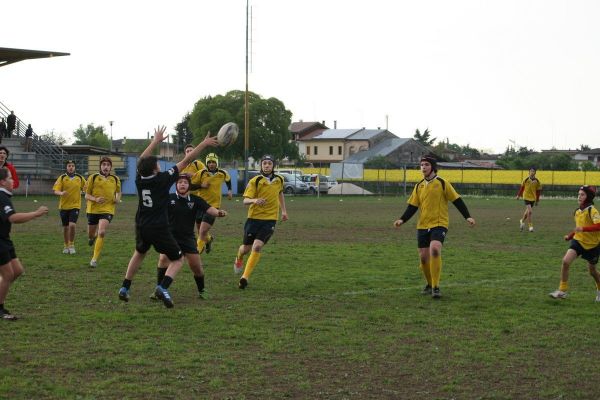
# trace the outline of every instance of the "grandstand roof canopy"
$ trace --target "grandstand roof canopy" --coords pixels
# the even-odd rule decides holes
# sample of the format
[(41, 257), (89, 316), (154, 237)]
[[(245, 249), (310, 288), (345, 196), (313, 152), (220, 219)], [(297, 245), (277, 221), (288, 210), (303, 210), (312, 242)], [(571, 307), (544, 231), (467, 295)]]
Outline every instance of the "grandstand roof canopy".
[(50, 51), (31, 50), (23, 49), (4, 48), (0, 47), (0, 67), (4, 66), (21, 61), (31, 59), (47, 58), (59, 56), (67, 56), (71, 53), (66, 53)]

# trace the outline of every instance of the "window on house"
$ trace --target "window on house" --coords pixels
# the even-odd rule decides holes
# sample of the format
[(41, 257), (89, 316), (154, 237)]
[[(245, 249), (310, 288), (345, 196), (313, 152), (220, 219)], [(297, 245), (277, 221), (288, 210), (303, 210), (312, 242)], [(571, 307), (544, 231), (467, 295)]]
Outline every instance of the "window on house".
[(310, 146), (307, 146), (306, 149), (306, 154), (309, 155), (310, 155)]
[(329, 146), (329, 155), (333, 155), (333, 146)]
[(314, 154), (314, 155), (318, 155), (318, 148), (317, 146), (313, 146)]
[(342, 151), (342, 146), (338, 146), (338, 155), (342, 155), (343, 154)]

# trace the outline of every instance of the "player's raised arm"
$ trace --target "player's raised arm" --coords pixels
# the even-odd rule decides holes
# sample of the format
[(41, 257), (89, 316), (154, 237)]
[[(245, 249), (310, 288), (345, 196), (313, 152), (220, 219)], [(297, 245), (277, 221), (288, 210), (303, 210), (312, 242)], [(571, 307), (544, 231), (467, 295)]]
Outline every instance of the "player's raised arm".
[(146, 157), (152, 154), (153, 151), (156, 147), (169, 136), (164, 134), (166, 130), (166, 126), (158, 126), (154, 131), (154, 135), (151, 141), (147, 147), (140, 156), (140, 158)]

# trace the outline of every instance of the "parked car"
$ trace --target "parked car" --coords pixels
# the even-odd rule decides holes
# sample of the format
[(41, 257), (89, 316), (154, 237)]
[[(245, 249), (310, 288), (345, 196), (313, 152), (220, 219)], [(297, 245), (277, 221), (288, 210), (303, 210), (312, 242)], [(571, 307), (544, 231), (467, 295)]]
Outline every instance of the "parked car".
[(282, 176), (284, 179), (284, 193), (289, 194), (305, 194), (309, 193), (309, 186), (301, 180), (300, 176), (284, 173), (278, 172), (277, 174)]
[(328, 187), (328, 189), (330, 189), (334, 186), (338, 184), (337, 180), (334, 178), (330, 176), (326, 176), (326, 180)]
[(302, 175), (302, 171), (294, 169), (283, 169), (279, 170), (276, 170), (275, 173), (280, 174), (282, 173), (294, 175), (298, 177)]
[(327, 177), (323, 175), (313, 174), (309, 174), (307, 175), (302, 175), (301, 177), (302, 181), (306, 183), (309, 187), (309, 191), (312, 195), (317, 193), (317, 177), (319, 177), (319, 193), (327, 193), (329, 188), (328, 181)]

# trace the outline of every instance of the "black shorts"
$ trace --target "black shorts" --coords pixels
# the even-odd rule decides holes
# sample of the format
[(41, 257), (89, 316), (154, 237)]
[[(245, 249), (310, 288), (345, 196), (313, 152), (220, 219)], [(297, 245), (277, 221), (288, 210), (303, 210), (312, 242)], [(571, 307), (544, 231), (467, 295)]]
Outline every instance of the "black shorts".
[(0, 253), (0, 266), (7, 264), (11, 261), (17, 257), (14, 247), (9, 248), (1, 250)]
[(598, 263), (600, 254), (600, 244), (594, 248), (586, 250), (582, 246), (578, 241), (573, 239), (571, 240), (569, 248), (574, 250), (577, 254), (579, 256), (590, 263), (590, 264), (595, 265)]
[(214, 223), (216, 219), (217, 218), (205, 212), (199, 211), (198, 212), (196, 216), (196, 223), (199, 224), (202, 222), (205, 222), (212, 226)]
[(136, 250), (140, 253), (145, 254), (153, 245), (157, 252), (164, 254), (172, 261), (180, 259), (182, 256), (182, 252), (180, 248), (169, 229), (165, 227), (142, 227), (136, 226)]
[(524, 200), (525, 206), (531, 205), (530, 206), (534, 207), (536, 202), (534, 201)]
[(199, 254), (196, 241), (194, 235), (184, 237), (180, 237), (176, 235), (173, 236), (175, 240), (179, 246), (183, 254)]
[(273, 234), (275, 229), (276, 221), (274, 220), (262, 220), (252, 219), (248, 218), (244, 226), (244, 230), (243, 245), (251, 245), (256, 238), (266, 244), (270, 238)]
[(79, 209), (72, 209), (68, 210), (59, 210), (62, 226), (65, 227), (69, 225), (69, 223), (76, 223), (78, 219), (79, 213)]
[(98, 225), (100, 219), (105, 219), (109, 221), (109, 224), (112, 220), (113, 216), (113, 214), (106, 213), (102, 214), (94, 214), (88, 213), (87, 215), (88, 221), (88, 225)]
[(428, 248), (433, 240), (439, 241), (443, 244), (448, 229), (444, 227), (436, 227), (428, 229), (417, 229), (417, 236), (418, 248)]

